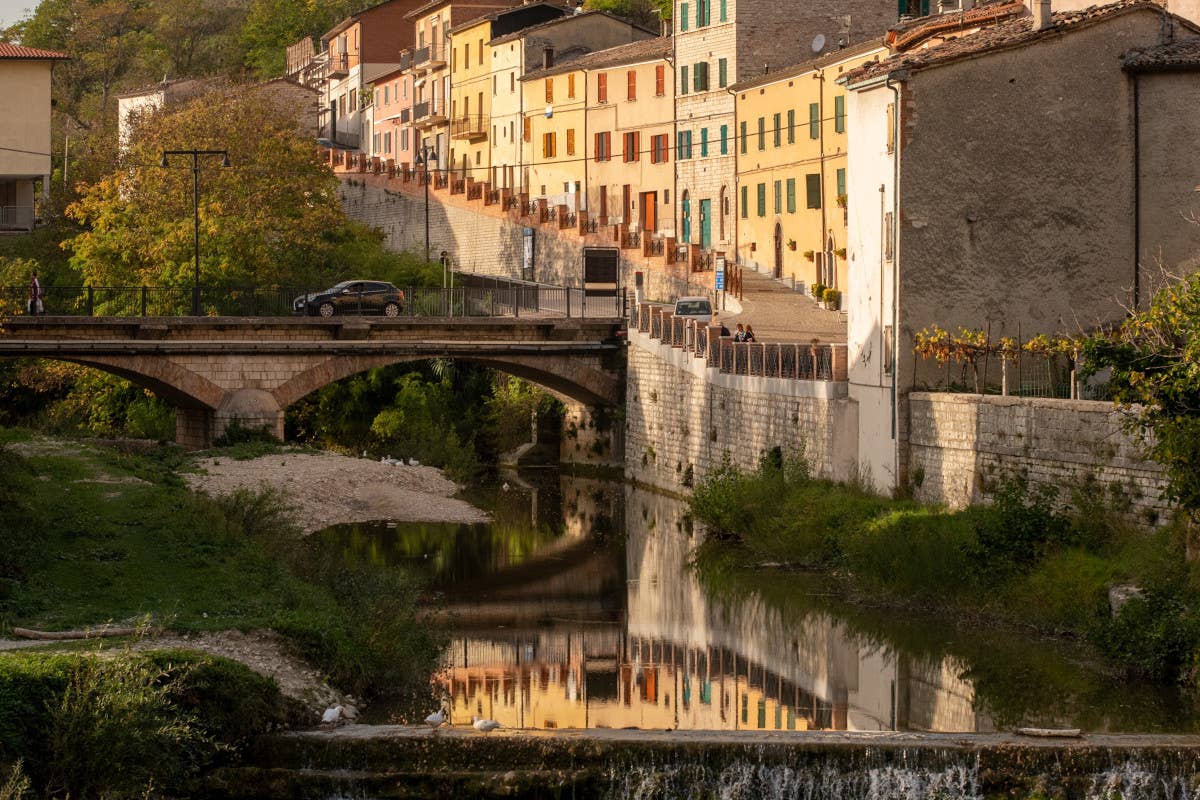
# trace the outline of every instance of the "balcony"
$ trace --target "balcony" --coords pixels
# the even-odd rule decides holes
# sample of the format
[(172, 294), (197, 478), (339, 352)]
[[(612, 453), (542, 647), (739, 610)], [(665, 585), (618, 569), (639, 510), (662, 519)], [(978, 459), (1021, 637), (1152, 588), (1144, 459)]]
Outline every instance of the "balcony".
[(34, 207), (30, 205), (1, 205), (0, 210), (0, 230), (9, 231), (31, 231), (34, 226)]
[(426, 101), (414, 104), (412, 114), (413, 125), (419, 129), (423, 129), (446, 123), (447, 119), (444, 101), (440, 100)]
[(332, 53), (328, 54), (327, 71), (328, 78), (342, 78), (347, 76), (349, 72), (349, 61), (348, 54), (338, 53)]
[(412, 56), (412, 67), (418, 74), (446, 67), (445, 44), (433, 44), (415, 49)]
[(459, 117), (451, 121), (451, 138), (473, 142), (484, 141), (488, 138), (487, 125), (487, 118), (480, 114)]

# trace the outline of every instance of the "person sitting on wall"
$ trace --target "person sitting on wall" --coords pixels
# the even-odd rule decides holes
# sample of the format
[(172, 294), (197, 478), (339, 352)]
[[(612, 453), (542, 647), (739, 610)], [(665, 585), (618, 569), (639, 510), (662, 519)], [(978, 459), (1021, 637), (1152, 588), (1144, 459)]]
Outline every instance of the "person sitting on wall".
[(734, 342), (745, 342), (745, 331), (744, 327), (742, 323), (738, 323), (736, 326), (736, 331), (733, 338)]
[(751, 325), (747, 324), (745, 327), (745, 331), (743, 339), (744, 342), (756, 342), (756, 336)]

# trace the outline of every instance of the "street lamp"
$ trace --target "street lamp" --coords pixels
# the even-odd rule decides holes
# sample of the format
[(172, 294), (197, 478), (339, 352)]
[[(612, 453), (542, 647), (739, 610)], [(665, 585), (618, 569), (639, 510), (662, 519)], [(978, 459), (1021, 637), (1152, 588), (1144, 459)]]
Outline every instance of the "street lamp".
[(163, 151), (160, 166), (164, 168), (168, 166), (168, 155), (190, 155), (192, 159), (193, 181), (194, 252), (194, 279), (192, 312), (194, 316), (200, 316), (199, 239), (198, 193), (199, 171), (199, 157), (203, 155), (222, 155), (221, 167), (231, 167), (230, 159), (227, 150), (193, 150), (177, 150)]
[(437, 158), (436, 146), (430, 145), (422, 145), (416, 160), (417, 165), (424, 165), (425, 203), (425, 262), (429, 262), (430, 239), (429, 228), (429, 163), (432, 159), (436, 164)]

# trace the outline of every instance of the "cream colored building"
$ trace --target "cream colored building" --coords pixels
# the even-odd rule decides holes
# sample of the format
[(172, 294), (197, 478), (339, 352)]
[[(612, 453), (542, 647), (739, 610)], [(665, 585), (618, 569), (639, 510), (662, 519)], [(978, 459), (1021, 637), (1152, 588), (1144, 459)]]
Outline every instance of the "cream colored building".
[(40, 181), (43, 198), (48, 196), (51, 170), (51, 79), (54, 62), (69, 58), (62, 53), (19, 46), (0, 42), (0, 230), (30, 230), (34, 227), (36, 184)]
[(808, 286), (819, 284), (845, 291), (848, 285), (846, 189), (847, 163), (846, 88), (835, 80), (850, 69), (888, 55), (888, 50), (875, 42), (833, 52), (816, 60), (734, 85), (736, 184), (739, 197), (736, 225), (738, 262), (775, 276)]
[(521, 134), (527, 178), (526, 188), (531, 198), (546, 198), (550, 206), (566, 205), (572, 212), (582, 207), (582, 196), (588, 179), (584, 143), (586, 133), (587, 99), (586, 89), (587, 75), (582, 68), (575, 67), (578, 59), (567, 65), (532, 71), (520, 80), (524, 96), (523, 104), (526, 109)]
[(659, 37), (591, 54), (579, 60), (587, 76), (586, 164), (588, 171), (586, 186), (588, 210), (602, 223), (626, 223), (631, 230), (669, 236), (674, 234), (673, 190), (674, 186), (674, 71), (670, 64), (671, 38)]

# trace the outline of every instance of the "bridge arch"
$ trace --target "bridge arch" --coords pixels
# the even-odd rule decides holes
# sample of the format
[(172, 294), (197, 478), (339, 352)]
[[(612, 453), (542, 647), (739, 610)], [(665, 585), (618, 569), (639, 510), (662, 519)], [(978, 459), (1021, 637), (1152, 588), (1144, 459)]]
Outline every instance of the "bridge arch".
[(216, 410), (227, 391), (205, 377), (165, 359), (134, 356), (112, 356), (96, 355), (85, 357), (62, 357), (44, 356), (52, 360), (59, 360), (101, 370), (125, 379), (151, 391), (177, 408)]

